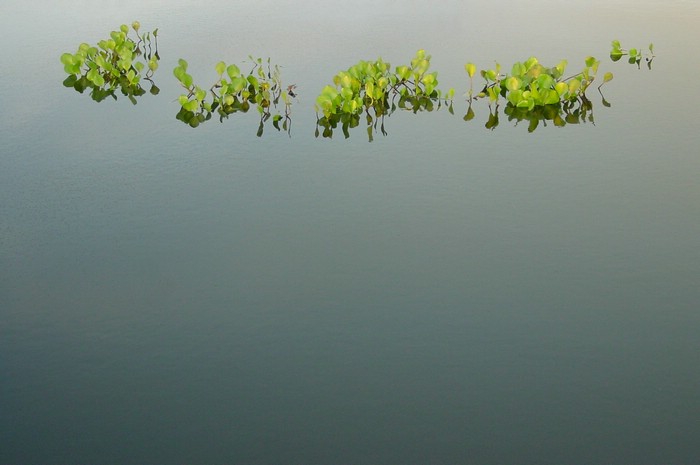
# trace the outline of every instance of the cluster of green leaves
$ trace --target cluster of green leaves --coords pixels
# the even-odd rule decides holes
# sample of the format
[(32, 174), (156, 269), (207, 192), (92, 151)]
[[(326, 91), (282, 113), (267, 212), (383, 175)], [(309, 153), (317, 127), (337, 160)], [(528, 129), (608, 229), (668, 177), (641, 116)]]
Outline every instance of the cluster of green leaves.
[[(536, 57), (531, 57), (523, 62), (517, 62), (512, 66), (510, 74), (505, 75), (501, 74), (501, 67), (497, 62), (494, 69), (484, 69), (479, 72), (486, 82), (485, 86), (477, 95), (473, 97), (473, 78), (477, 67), (471, 63), (464, 65), (470, 80), (470, 89), (468, 93), (469, 100), (488, 97), (489, 104), (494, 103), (498, 104), (500, 97), (506, 98), (508, 105), (534, 112), (536, 108), (551, 105), (572, 104), (578, 101), (586, 101), (585, 92), (595, 79), (600, 62), (593, 57), (586, 58), (584, 67), (580, 72), (568, 77), (563, 77), (567, 66), (567, 61), (563, 60), (553, 67), (546, 67), (540, 64)], [(613, 78), (612, 73), (608, 72), (604, 76), (602, 85)]]
[[(85, 43), (80, 44), (75, 54), (67, 53), (62, 54), (60, 59), (68, 76), (64, 81), (65, 87), (71, 87), (81, 93), (90, 87), (92, 99), (101, 101), (110, 96), (116, 99), (115, 91), (118, 89), (136, 105), (136, 98), (147, 92), (141, 87), (141, 78), (150, 81), (150, 93), (156, 95), (160, 90), (151, 79), (158, 67), (159, 57), (157, 49), (157, 40), (158, 28), (142, 35), (139, 33), (140, 25), (138, 21), (134, 21), (130, 28), (126, 25), (121, 25), (119, 29), (110, 33), (110, 38), (99, 41), (95, 47)], [(136, 34), (135, 38), (130, 37), (131, 29)]]
[[(184, 59), (180, 59), (172, 72), (187, 92), (179, 95), (180, 111), (175, 118), (196, 128), (202, 122), (210, 120), (214, 111), (218, 114), (221, 122), (231, 114), (239, 112), (246, 113), (254, 104), (261, 118), (257, 136), (262, 136), (265, 123), (271, 119), (274, 127), (278, 130), (283, 129), (288, 133), (291, 129), (291, 107), (295, 86), (291, 85), (283, 89), (279, 66), (272, 67), (268, 58), (266, 67), (262, 59), (249, 57), (253, 63), (253, 67), (247, 75), (241, 72), (240, 68), (234, 64), (228, 65), (221, 60), (214, 66), (219, 78), (208, 90), (194, 84), (192, 76), (187, 72), (188, 64)], [(280, 99), (284, 106), (284, 115), (278, 112), (272, 113), (271, 108), (279, 105)]]
[(650, 43), (648, 47), (648, 53), (645, 53), (641, 48), (635, 48), (625, 49), (621, 47), (621, 43), (617, 40), (612, 40), (611, 47), (610, 58), (614, 61), (619, 61), (624, 56), (628, 56), (628, 63), (635, 64), (640, 68), (642, 59), (646, 60), (647, 67), (651, 69), (652, 62), (655, 56), (653, 43)]
[(341, 71), (333, 77), (333, 85), (326, 85), (317, 98), (315, 107), (317, 115), (316, 138), (322, 132), (318, 129), (323, 127), (322, 136), (328, 138), (332, 137), (333, 131), (340, 124), (345, 137), (349, 137), (349, 129), (358, 126), (363, 112), (366, 117), (368, 138), (373, 141), (373, 132), (379, 123), (382, 134), (387, 135), (384, 126), (384, 117), (392, 114), (397, 108), (414, 112), (431, 111), (441, 106), (443, 101), (451, 103), (454, 93), (453, 88), (444, 94), (438, 87), (437, 72), (429, 72), (431, 55), (420, 49), (408, 65), (401, 65), (391, 70), (391, 65), (380, 58), (375, 61), (360, 61), (345, 71)]
[[(361, 61), (333, 77), (333, 84), (324, 87), (315, 104), (317, 122), (315, 135), (330, 138), (339, 124), (347, 139), (350, 129), (358, 126), (364, 114), (370, 142), (377, 127), (385, 136), (384, 119), (398, 109), (414, 112), (438, 110), (444, 103), (453, 115), (454, 88), (444, 94), (438, 87), (437, 72), (430, 71), (431, 56), (419, 49), (409, 64), (394, 67), (380, 58), (373, 62)], [(469, 105), (464, 121), (470, 121), (475, 117), (472, 101), (488, 97), (490, 112), (486, 127), (493, 130), (499, 123), (499, 106), (501, 97), (506, 100), (505, 113), (510, 121), (527, 121), (530, 133), (542, 123), (545, 127), (550, 121), (556, 127), (593, 121), (592, 104), (585, 94), (596, 78), (600, 62), (593, 57), (586, 57), (583, 70), (563, 78), (568, 62), (563, 60), (553, 67), (545, 67), (533, 56), (524, 61), (513, 64), (509, 74), (502, 74), (500, 63), (492, 69), (481, 69), (480, 74), (486, 83), (475, 96), (473, 80), (477, 69), (473, 62), (464, 65), (471, 83), (467, 93)], [(219, 78), (207, 90), (193, 83), (186, 60), (180, 59), (172, 72), (187, 92), (179, 95), (180, 110), (175, 118), (193, 127), (211, 119), (213, 113), (218, 113), (220, 122), (237, 112), (246, 113), (254, 105), (261, 117), (257, 136), (262, 136), (265, 123), (271, 121), (277, 131), (291, 132), (291, 101), (295, 96), (295, 84), (283, 88), (279, 66), (250, 57), (252, 68), (246, 75), (236, 65), (219, 62), (214, 66)], [(119, 90), (135, 104), (137, 97), (147, 92), (140, 86), (144, 79), (151, 83), (150, 92), (155, 95), (160, 91), (152, 79), (160, 59), (157, 48), (158, 29), (141, 35), (139, 22), (135, 21), (130, 27), (123, 25), (95, 46), (82, 43), (75, 54), (65, 53), (60, 58), (67, 76), (63, 84), (82, 93), (89, 88), (93, 99), (100, 102), (109, 96), (116, 98), (115, 90)], [(616, 61), (627, 55), (629, 63), (639, 65), (644, 58), (650, 70), (654, 55), (653, 43), (649, 45), (647, 53), (635, 48), (625, 50), (617, 40), (612, 42), (611, 60)], [(598, 89), (614, 78), (611, 72), (606, 72)], [(603, 106), (610, 106), (601, 92)], [(283, 112), (276, 110), (282, 101)], [(129, 37), (132, 30), (136, 37)]]

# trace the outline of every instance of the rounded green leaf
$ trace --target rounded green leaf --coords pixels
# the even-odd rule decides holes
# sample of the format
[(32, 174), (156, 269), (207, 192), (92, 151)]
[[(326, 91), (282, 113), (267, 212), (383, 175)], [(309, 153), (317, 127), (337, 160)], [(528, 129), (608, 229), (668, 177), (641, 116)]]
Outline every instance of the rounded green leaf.
[(232, 80), (237, 77), (240, 76), (240, 71), (238, 67), (236, 65), (232, 64), (233, 65), (229, 65), (226, 69), (226, 71), (228, 75)]
[(506, 80), (505, 84), (507, 89), (511, 92), (515, 91), (519, 89), (521, 85), (521, 80), (514, 76), (512, 76)]
[(182, 67), (178, 66), (173, 69), (173, 75), (182, 83), (184, 75), (186, 74), (186, 72)]
[(569, 82), (568, 88), (569, 86), (569, 93), (572, 95), (576, 94), (576, 92), (580, 89), (581, 85), (581, 81), (578, 79), (574, 79)]
[(555, 90), (560, 97), (564, 95), (569, 89), (569, 86), (564, 82), (557, 82), (555, 86)]
[(60, 60), (62, 64), (67, 65), (73, 65), (75, 60), (74, 59), (74, 55), (69, 53), (65, 53), (61, 55)]
[(194, 112), (199, 109), (200, 103), (196, 100), (189, 100), (191, 101), (187, 101), (184, 105), (182, 105), (185, 110)]
[(220, 76), (224, 73), (226, 69), (226, 65), (225, 62), (221, 61), (216, 64), (215, 69), (218, 75)]
[(255, 76), (251, 75), (250, 74), (247, 78), (248, 82), (256, 89), (259, 87), (259, 83), (257, 78)]
[(239, 76), (233, 78), (232, 79), (228, 87), (229, 91), (232, 91), (233, 93), (237, 93), (244, 89), (247, 85), (247, 81), (243, 78)]
[(101, 87), (105, 85), (105, 81), (103, 76), (100, 74), (98, 74), (94, 77), (93, 82), (96, 86)]

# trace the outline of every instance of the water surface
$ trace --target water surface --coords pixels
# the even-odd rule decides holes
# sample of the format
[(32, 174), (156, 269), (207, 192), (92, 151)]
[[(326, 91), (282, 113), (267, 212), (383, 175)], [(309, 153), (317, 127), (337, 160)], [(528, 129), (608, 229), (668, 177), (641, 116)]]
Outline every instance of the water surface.
[[(696, 87), (690, 85), (698, 67), (685, 54), (696, 41), (700, 11), (695, 2), (445, 2), (438, 4), (390, 1), (343, 4), (283, 2), (46, 2), (34, 0), (0, 6), (0, 23), (7, 36), (0, 94), (0, 323), (0, 464), (152, 463), (332, 464), (411, 463), (689, 464), (699, 462), (700, 322), (700, 199)], [(475, 122), (461, 120), (467, 105), (458, 100), (455, 113), (395, 114), (386, 122), (389, 135), (368, 143), (363, 129), (328, 140), (314, 138), (313, 99), (334, 74), (364, 58), (406, 63), (420, 47), (429, 51), (443, 87), (469, 88), (463, 66), (468, 60), (489, 68), (495, 59), (506, 67), (533, 54), (551, 65), (565, 57), (576, 70), (588, 54), (602, 58), (601, 70), (616, 73), (605, 94), (613, 107), (605, 108), (593, 92), (595, 124), (541, 127), (533, 133), (504, 119), (494, 131), (484, 129), (488, 106), (479, 101)], [(258, 140), (252, 114), (190, 128), (175, 120), (177, 84), (169, 72), (181, 56), (197, 78), (212, 80), (216, 61), (241, 62), (249, 55), (268, 56), (283, 67), (283, 78), (299, 86), (291, 137), (271, 131)], [(98, 104), (64, 87), (59, 55), (137, 18), (145, 29), (160, 28), (160, 96)], [(642, 47), (654, 41), (657, 56), (652, 72), (607, 59), (611, 39)]]

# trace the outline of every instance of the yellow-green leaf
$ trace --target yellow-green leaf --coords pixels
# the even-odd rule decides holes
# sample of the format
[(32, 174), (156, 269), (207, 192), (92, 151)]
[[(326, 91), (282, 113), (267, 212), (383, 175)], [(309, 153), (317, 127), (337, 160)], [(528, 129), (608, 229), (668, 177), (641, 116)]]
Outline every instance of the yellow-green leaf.
[(466, 64), (465, 65), (465, 69), (470, 78), (474, 78), (473, 77), (476, 71), (476, 66), (472, 63), (468, 63)]

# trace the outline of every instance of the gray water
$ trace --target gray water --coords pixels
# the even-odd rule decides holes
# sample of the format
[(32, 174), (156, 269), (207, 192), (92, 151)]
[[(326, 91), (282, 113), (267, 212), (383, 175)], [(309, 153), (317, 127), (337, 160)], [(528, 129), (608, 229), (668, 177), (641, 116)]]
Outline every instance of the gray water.
[[(692, 1), (484, 2), (305, 2), (167, 1), (54, 2), (31, 0), (0, 5), (4, 41), (0, 82), (0, 464), (700, 464), (700, 166), (697, 110), (700, 99), (696, 53), (700, 7)], [(532, 133), (504, 118), (494, 131), (485, 130), (487, 103), (475, 103), (476, 120), (464, 122), (467, 60), (488, 68), (497, 59), (505, 68), (532, 55), (551, 65), (566, 57), (573, 72), (592, 54), (616, 77), (606, 88), (607, 109), (591, 89), (596, 124), (539, 127)], [(369, 143), (363, 128), (330, 139), (314, 138), (314, 98), (335, 73), (361, 60), (382, 57), (393, 64), (407, 63), (419, 47), (431, 53), (442, 87), (459, 89), (454, 116), (443, 110), (428, 114), (393, 114), (386, 122), (387, 134)], [(259, 139), (253, 114), (191, 128), (176, 120), (178, 87), (170, 71), (182, 56), (197, 80), (212, 82), (216, 61), (241, 63), (250, 53), (280, 63), (285, 81), (298, 85), (291, 137), (270, 129)], [(159, 27), (159, 96), (97, 103), (64, 87), (59, 55), (137, 18), (145, 31)], [(612, 38), (629, 47), (654, 43), (657, 57), (651, 71), (606, 58)]]

